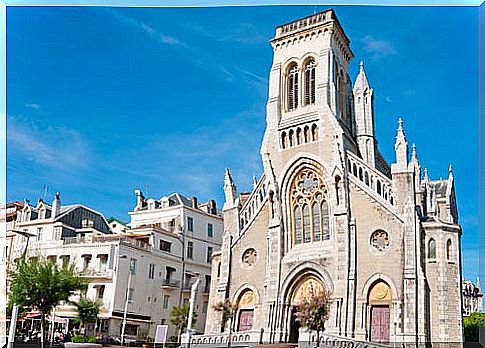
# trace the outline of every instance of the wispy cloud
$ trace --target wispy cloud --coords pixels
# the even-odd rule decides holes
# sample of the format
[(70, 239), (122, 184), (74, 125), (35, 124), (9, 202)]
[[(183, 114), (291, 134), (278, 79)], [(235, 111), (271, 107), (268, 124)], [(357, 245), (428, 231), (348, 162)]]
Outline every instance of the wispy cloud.
[(392, 44), (392, 43), (386, 40), (378, 39), (370, 35), (366, 35), (359, 40), (363, 45), (364, 51), (370, 55), (371, 59), (375, 60), (379, 60), (388, 56), (397, 54), (397, 51)]
[(390, 103), (391, 101), (392, 103), (392, 98), (390, 96), (386, 96), (385, 99), (385, 101)]
[(412, 89), (410, 89), (403, 92), (403, 94), (407, 96), (415, 96), (417, 94), (416, 90)]
[(185, 48), (189, 48), (186, 44), (177, 38), (173, 36), (167, 34), (155, 29), (147, 24), (134, 18), (127, 16), (123, 14), (119, 11), (111, 9), (107, 9), (106, 11), (122, 23), (136, 30), (138, 30), (146, 35), (150, 38), (162, 44), (169, 45), (177, 46)]
[(89, 165), (88, 145), (85, 139), (77, 131), (61, 127), (42, 127), (35, 123), (21, 117), (7, 116), (7, 141), (9, 150), (11, 150), (13, 154), (21, 156), (25, 161), (31, 161), (46, 167), (65, 170), (83, 168)]
[(223, 32), (216, 32), (209, 29), (200, 25), (195, 24), (185, 25), (189, 28), (199, 34), (219, 42), (228, 43), (248, 44), (249, 45), (259, 44), (268, 42), (268, 38), (266, 33), (259, 33), (257, 27), (252, 23), (243, 23), (238, 27), (232, 28)]
[(27, 103), (26, 102), (25, 107), (38, 110), (42, 108), (41, 107), (39, 104), (31, 103)]

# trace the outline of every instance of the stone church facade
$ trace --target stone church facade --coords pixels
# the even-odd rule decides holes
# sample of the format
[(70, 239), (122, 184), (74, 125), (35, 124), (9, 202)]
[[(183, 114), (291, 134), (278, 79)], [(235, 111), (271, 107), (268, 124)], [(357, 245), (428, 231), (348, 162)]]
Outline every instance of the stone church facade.
[(326, 291), (331, 299), (329, 319), (326, 324), (325, 335), (390, 344), (394, 342), (424, 343), (428, 342), (462, 342), (460, 226), (458, 220), (452, 168), (446, 180), (430, 180), (426, 168), (422, 173), (415, 146), (408, 146), (402, 120), (398, 122), (395, 146), (396, 160), (389, 165), (378, 150), (374, 129), (373, 90), (370, 86), (362, 63), (353, 85), (349, 75), (349, 64), (353, 56), (348, 39), (332, 9), (278, 27), (271, 43), (274, 55), (269, 81), (266, 127), (261, 149), (264, 172), (250, 193), (239, 193), (229, 171), (225, 174), (224, 234), (221, 251), (214, 254), (212, 261), (212, 280), (204, 343), (219, 343), (210, 339), (228, 331), (221, 314), (211, 307), (226, 299), (239, 305), (233, 323), (235, 341), (244, 337), (258, 337), (261, 342), (296, 342), (304, 334), (295, 318), (295, 305), (310, 294)]

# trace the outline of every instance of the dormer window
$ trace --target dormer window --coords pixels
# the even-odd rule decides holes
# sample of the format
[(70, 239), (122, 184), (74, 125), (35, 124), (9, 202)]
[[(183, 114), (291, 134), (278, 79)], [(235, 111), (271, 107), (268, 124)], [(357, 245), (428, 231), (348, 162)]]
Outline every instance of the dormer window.
[(94, 227), (94, 220), (87, 218), (85, 218), (81, 220), (82, 229), (83, 228), (90, 228)]

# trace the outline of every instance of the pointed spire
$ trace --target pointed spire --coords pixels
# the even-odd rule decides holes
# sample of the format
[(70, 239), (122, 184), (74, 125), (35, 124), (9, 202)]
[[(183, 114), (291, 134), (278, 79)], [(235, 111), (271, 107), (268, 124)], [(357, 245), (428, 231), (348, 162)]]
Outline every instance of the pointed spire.
[(411, 162), (418, 162), (417, 154), (416, 150), (416, 146), (414, 142), (412, 145), (412, 149)]
[(429, 181), (428, 170), (429, 169), (425, 167), (424, 170), (424, 176), (423, 180), (425, 181)]
[(360, 64), (359, 73), (356, 79), (354, 87), (354, 91), (359, 90), (363, 90), (370, 89), (370, 85), (364, 69), (364, 62), (360, 60)]
[(52, 203), (52, 208), (51, 217), (54, 218), (60, 214), (61, 206), (60, 197), (60, 193), (58, 192), (56, 192), (55, 197)]
[(228, 168), (226, 168), (225, 173), (224, 184), (225, 202), (223, 210), (224, 209), (228, 209), (233, 207), (236, 200), (236, 198), (237, 190), (233, 180), (230, 172)]
[(403, 126), (403, 122), (402, 118), (398, 118), (398, 125), (395, 145), (396, 157), (396, 163), (400, 166), (402, 166), (406, 168), (408, 163), (408, 144), (406, 140), (404, 131)]
[(453, 172), (452, 164), (449, 164), (449, 173), (452, 174)]

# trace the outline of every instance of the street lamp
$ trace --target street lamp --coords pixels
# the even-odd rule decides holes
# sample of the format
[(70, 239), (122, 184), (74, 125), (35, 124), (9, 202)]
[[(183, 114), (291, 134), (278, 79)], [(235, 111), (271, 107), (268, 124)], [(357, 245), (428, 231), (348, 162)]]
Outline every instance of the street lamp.
[(176, 233), (177, 237), (176, 237), (179, 242), (181, 242), (182, 246), (181, 253), (182, 271), (182, 275), (180, 287), (179, 298), (179, 302), (178, 306), (180, 307), (182, 303), (182, 300), (183, 288), (185, 284), (185, 234), (182, 226), (178, 225), (178, 232)]
[[(121, 344), (123, 347), (124, 343), (124, 339), (126, 326), (127, 316), (127, 312), (129, 300), (129, 293), (131, 284), (131, 280), (133, 271), (131, 261), (130, 259), (128, 278), (127, 285), (125, 302), (123, 318), (122, 326), (121, 339)], [(124, 254), (119, 256), (120, 259), (126, 259), (129, 257), (128, 256)]]

